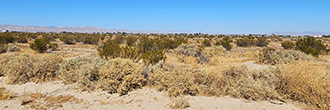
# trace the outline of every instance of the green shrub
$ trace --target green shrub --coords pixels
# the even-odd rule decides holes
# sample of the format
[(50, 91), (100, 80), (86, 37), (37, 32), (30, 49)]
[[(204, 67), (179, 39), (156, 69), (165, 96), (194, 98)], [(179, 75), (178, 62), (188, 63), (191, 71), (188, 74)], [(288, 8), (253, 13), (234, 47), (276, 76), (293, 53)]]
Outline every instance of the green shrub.
[(4, 69), (4, 73), (7, 78), (6, 82), (10, 84), (14, 84), (25, 83), (30, 81), (39, 82), (46, 81), (55, 79), (55, 71), (59, 68), (57, 68), (59, 63), (63, 60), (61, 56), (53, 55), (55, 54), (39, 55), (33, 55), (25, 53), (17, 56), (16, 56), (5, 65)]
[(104, 59), (113, 59), (119, 57), (120, 57), (121, 47), (120, 49), (120, 44), (117, 44), (119, 43), (115, 40), (108, 39), (108, 40), (98, 47), (98, 51), (101, 58)]
[(204, 63), (209, 61), (209, 56), (204, 50), (202, 47), (198, 47), (197, 45), (191, 44), (187, 45), (189, 44), (184, 44), (180, 45), (177, 49), (176, 47), (176, 51), (180, 54), (182, 54), (186, 56), (192, 56), (198, 58), (198, 62), (200, 63)]
[(318, 56), (321, 52), (325, 52), (329, 50), (326, 49), (328, 45), (324, 45), (321, 40), (317, 40), (313, 37), (308, 37), (306, 38), (300, 39), (296, 42), (296, 46), (298, 50), (303, 52), (307, 54), (310, 54), (314, 56)]
[(0, 54), (5, 53), (7, 52), (7, 48), (8, 48), (7, 44), (0, 44)]
[(25, 36), (20, 36), (16, 38), (17, 43), (27, 43), (28, 41), (27, 37)]
[(84, 44), (97, 44), (99, 42), (100, 38), (97, 36), (93, 36), (89, 35), (91, 36), (85, 36), (82, 41)]
[(293, 42), (289, 41), (283, 41), (282, 40), (281, 45), (284, 49), (292, 49), (296, 46), (295, 45)]
[(148, 51), (152, 50), (154, 48), (154, 44), (153, 40), (148, 38), (149, 37), (142, 37), (139, 42), (138, 46), (142, 51), (142, 53), (146, 53)]
[(138, 38), (137, 37), (129, 36), (127, 37), (126, 38), (126, 43), (128, 46), (132, 46), (137, 42)]
[(58, 71), (56, 71), (56, 75), (66, 84), (77, 83), (81, 90), (85, 91), (91, 91), (95, 89), (97, 85), (99, 78), (99, 71), (102, 66), (106, 63), (106, 60), (104, 60), (98, 57), (94, 57), (86, 56), (84, 57), (76, 58), (64, 61), (65, 62), (62, 62)]
[(238, 46), (243, 47), (247, 47), (254, 46), (256, 41), (255, 42), (254, 37), (245, 37), (241, 39), (237, 39), (236, 43), (237, 45)]
[(71, 37), (67, 35), (64, 35), (60, 37), (60, 40), (67, 44), (75, 44), (75, 42), (73, 41), (75, 41), (74, 37)]
[(112, 59), (107, 62), (101, 69), (99, 73), (99, 79), (97, 88), (107, 91), (111, 93), (119, 93), (120, 95), (124, 95), (128, 93), (128, 92), (142, 87), (146, 84), (146, 79), (143, 77), (142, 72), (142, 68), (140, 64), (135, 63), (131, 60), (127, 59), (122, 59), (118, 58), (116, 59)]
[(49, 44), (49, 39), (45, 37), (43, 38), (38, 38), (34, 40), (34, 43), (30, 44), (30, 48), (40, 53), (43, 53), (47, 51), (48, 47), (47, 45)]
[(126, 59), (130, 59), (134, 61), (135, 62), (139, 61), (141, 58), (141, 49), (140, 49), (136, 47), (126, 46), (121, 48), (121, 53), (120, 57)]
[(269, 42), (266, 37), (257, 37), (257, 39), (255, 43), (257, 43), (254, 45), (261, 47), (266, 47), (269, 43)]
[(58, 44), (54, 42), (55, 43), (51, 43), (50, 42), (49, 47), (52, 51), (57, 51), (59, 46)]
[(148, 51), (142, 55), (143, 62), (147, 65), (151, 64), (153, 65), (159, 62), (160, 61), (161, 61), (165, 62), (166, 58), (165, 53), (164, 54), (163, 50), (150, 50)]
[(16, 40), (15, 39), (12, 34), (8, 33), (0, 33), (0, 44), (3, 44), (12, 43)]
[(276, 50), (272, 48), (268, 47), (261, 50), (258, 61), (259, 63), (275, 65), (276, 64), (286, 64), (301, 60), (313, 60), (313, 58), (304, 53), (298, 51), (288, 50)]
[(208, 47), (211, 46), (211, 41), (207, 39), (203, 40), (202, 44), (204, 47)]
[(114, 40), (119, 44), (123, 44), (125, 40), (124, 36), (120, 35), (116, 35), (115, 39)]
[(226, 37), (219, 41), (215, 43), (216, 46), (220, 46), (220, 45), (224, 47), (224, 49), (225, 47), (227, 51), (230, 51), (232, 49), (232, 45), (230, 44), (232, 41), (232, 39), (228, 36), (226, 36)]
[(74, 37), (75, 42), (82, 42), (85, 36), (81, 34), (79, 34)]

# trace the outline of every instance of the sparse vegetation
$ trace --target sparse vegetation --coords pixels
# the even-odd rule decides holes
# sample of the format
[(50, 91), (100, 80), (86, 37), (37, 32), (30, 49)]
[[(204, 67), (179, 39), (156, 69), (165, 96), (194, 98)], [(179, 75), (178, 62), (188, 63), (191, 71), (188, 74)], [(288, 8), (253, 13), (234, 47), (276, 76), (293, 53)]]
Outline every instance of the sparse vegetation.
[(281, 46), (285, 49), (292, 49), (296, 46), (295, 45), (293, 42), (286, 40), (288, 41), (283, 41), (281, 42)]
[(13, 59), (6, 63), (5, 67), (4, 68), (4, 74), (7, 78), (7, 80), (6, 80), (8, 84), (16, 84), (30, 82), (30, 81), (37, 82), (41, 82), (55, 79), (55, 72), (57, 69), (58, 64), (63, 60), (62, 57), (55, 55), (51, 54), (47, 55), (33, 55), (25, 53), (14, 57)]
[(60, 40), (67, 44), (75, 44), (75, 42), (73, 41), (75, 41), (74, 37), (66, 35), (64, 35), (60, 37)]
[(258, 61), (260, 63), (275, 65), (276, 64), (286, 64), (298, 61), (305, 60), (313, 60), (313, 58), (304, 53), (298, 51), (288, 50), (276, 50), (272, 48), (268, 47), (269, 48), (264, 48), (260, 53)]
[(327, 46), (328, 45), (323, 44), (321, 40), (317, 40), (313, 37), (306, 37), (308, 38), (299, 39), (296, 43), (297, 48), (298, 50), (303, 52), (307, 54), (310, 54), (314, 56), (318, 56), (319, 54), (324, 53), (328, 51)]
[(255, 41), (254, 37), (247, 36), (249, 37), (245, 37), (241, 39), (237, 39), (236, 42), (237, 46), (243, 47), (247, 47), (254, 46), (256, 41)]
[(99, 79), (99, 73), (100, 69), (106, 62), (106, 61), (100, 58), (96, 57), (82, 57), (80, 58), (76, 58), (72, 59), (62, 62), (60, 67), (58, 71), (56, 71), (56, 75), (62, 79), (64, 83), (69, 84), (74, 83), (78, 83), (79, 87), (84, 91), (91, 91), (95, 89), (98, 81)]
[(131, 91), (135, 89), (140, 88), (146, 84), (146, 80), (142, 74), (142, 67), (138, 64), (128, 59), (122, 59), (118, 58), (116, 59), (112, 59), (107, 62), (104, 67), (102, 67), (99, 73), (99, 77), (100, 77), (98, 81), (97, 87), (103, 90), (108, 91), (111, 93), (118, 93), (122, 95), (124, 95)]
[(226, 36), (226, 37), (219, 41), (215, 43), (216, 46), (220, 46), (220, 45), (224, 47), (224, 49), (225, 47), (227, 51), (230, 51), (232, 49), (232, 45), (230, 44), (233, 40), (228, 36)]
[(30, 48), (40, 53), (43, 53), (47, 51), (48, 47), (47, 45), (49, 44), (49, 39), (45, 37), (43, 38), (38, 38), (34, 40), (34, 43), (30, 44)]
[(197, 45), (191, 44), (187, 45), (189, 44), (183, 44), (179, 46), (176, 50), (178, 53), (186, 56), (192, 56), (198, 58), (198, 62), (200, 63), (204, 63), (209, 61), (209, 55), (206, 53), (202, 47), (198, 47)]
[(175, 98), (173, 101), (171, 106), (169, 106), (173, 109), (183, 109), (189, 107), (190, 105), (187, 99), (183, 96), (178, 96), (180, 97)]

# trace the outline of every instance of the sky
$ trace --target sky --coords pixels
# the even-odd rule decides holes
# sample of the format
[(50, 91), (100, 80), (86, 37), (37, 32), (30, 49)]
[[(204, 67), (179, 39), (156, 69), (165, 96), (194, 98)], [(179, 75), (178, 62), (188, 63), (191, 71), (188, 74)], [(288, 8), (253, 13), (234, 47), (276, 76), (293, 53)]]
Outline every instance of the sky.
[(116, 29), (121, 29), (151, 31), (180, 31), (199, 32), (240, 34), (259, 33), (265, 33), (281, 31), (299, 31), (297, 32), (311, 31), (330, 32), (330, 0), (0, 0), (0, 24), (30, 26), (53, 26), (60, 27), (64, 26), (77, 27), (93, 26), (101, 28)]

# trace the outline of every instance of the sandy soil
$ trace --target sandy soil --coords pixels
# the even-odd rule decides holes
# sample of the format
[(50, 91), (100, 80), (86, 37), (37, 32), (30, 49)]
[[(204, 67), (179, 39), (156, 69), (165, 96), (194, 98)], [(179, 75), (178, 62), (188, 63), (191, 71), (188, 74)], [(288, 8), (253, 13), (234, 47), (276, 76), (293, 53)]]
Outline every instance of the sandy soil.
[[(48, 96), (71, 95), (75, 97), (80, 100), (82, 99), (84, 101), (81, 103), (76, 103), (70, 102), (62, 104), (62, 107), (58, 108), (54, 108), (50, 107), (47, 109), (62, 109), (67, 110), (80, 109), (99, 110), (106, 109), (127, 110), (134, 109), (138, 110), (142, 109), (153, 110), (164, 110), (171, 109), (170, 106), (172, 99), (169, 98), (165, 92), (159, 92), (153, 89), (147, 87), (130, 92), (128, 95), (120, 96), (117, 94), (110, 94), (103, 91), (89, 92), (84, 92), (77, 90), (75, 85), (65, 85), (58, 81), (49, 82), (41, 84), (37, 84), (32, 82), (20, 85), (9, 85), (5, 83), (6, 77), (0, 77), (0, 87), (4, 87), (8, 90), (12, 92), (16, 93), (16, 96), (20, 96), (25, 93), (25, 94), (38, 93), (44, 94)], [(233, 98), (228, 96), (224, 97), (217, 97), (195, 96), (186, 96), (191, 106), (185, 109), (190, 110), (200, 109), (205, 110), (211, 110), (215, 109), (224, 110), (299, 110), (301, 109), (296, 107), (291, 103), (286, 103), (274, 101), (263, 101), (259, 102)], [(19, 110), (32, 109), (27, 105), (25, 106), (20, 104), (21, 99), (18, 97), (11, 100), (0, 101), (0, 109), (7, 110)]]

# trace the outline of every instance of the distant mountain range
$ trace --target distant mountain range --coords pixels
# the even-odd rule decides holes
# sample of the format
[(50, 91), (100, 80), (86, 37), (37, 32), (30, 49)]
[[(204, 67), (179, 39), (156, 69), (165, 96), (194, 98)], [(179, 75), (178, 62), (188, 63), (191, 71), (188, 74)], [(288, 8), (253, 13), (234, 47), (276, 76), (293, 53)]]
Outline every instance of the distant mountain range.
[[(150, 30), (144, 31), (137, 31), (122, 29), (114, 29), (98, 28), (93, 26), (79, 27), (70, 27), (66, 26), (62, 27), (48, 26), (49, 27), (41, 26), (28, 26), (10, 25), (0, 25), (0, 30), (5, 30), (23, 32), (57, 32), (55, 33), (66, 31), (64, 32), (69, 32), (88, 33), (101, 32), (105, 33), (107, 32), (111, 33), (116, 32), (138, 33), (160, 33), (164, 34), (171, 33), (197, 33), (199, 32), (185, 31), (148, 31)], [(278, 31), (276, 32), (264, 33), (269, 35), (273, 34), (280, 35), (329, 35), (330, 33), (330, 32), (319, 32), (315, 31), (297, 32)], [(223, 33), (207, 33), (210, 34), (227, 34), (229, 33), (225, 33), (221, 32)], [(204, 32), (202, 33), (206, 33), (208, 32)], [(249, 34), (251, 33), (247, 33), (245, 34)]]

